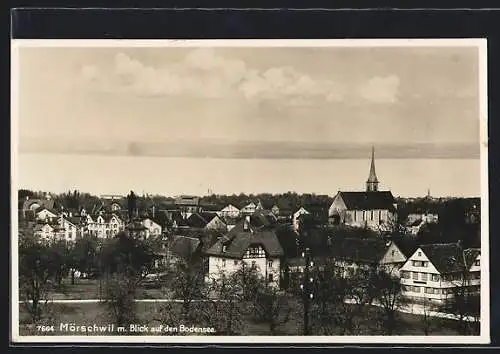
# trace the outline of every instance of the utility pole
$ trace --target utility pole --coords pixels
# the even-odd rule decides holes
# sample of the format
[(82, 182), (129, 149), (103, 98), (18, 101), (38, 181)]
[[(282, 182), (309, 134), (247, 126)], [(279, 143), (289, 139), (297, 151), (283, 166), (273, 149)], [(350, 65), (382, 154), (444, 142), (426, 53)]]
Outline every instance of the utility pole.
[(313, 279), (311, 275), (310, 268), (314, 265), (311, 260), (310, 253), (310, 249), (307, 247), (303, 253), (302, 251), (302, 256), (305, 260), (305, 266), (303, 282), (301, 286), (303, 299), (303, 335), (310, 335), (309, 316), (310, 318), (310, 302), (313, 298), (313, 288), (312, 290)]

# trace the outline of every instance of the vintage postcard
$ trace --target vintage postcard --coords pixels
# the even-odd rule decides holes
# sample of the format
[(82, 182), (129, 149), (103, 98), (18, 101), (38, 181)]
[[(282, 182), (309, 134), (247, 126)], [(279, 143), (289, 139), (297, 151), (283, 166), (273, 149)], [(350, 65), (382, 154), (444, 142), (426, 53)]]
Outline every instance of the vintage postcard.
[(13, 342), (100, 343), (438, 343), (489, 343), (489, 285), (486, 39), (356, 40), (205, 40), (201, 41), (19, 40), (12, 41), (12, 338)]

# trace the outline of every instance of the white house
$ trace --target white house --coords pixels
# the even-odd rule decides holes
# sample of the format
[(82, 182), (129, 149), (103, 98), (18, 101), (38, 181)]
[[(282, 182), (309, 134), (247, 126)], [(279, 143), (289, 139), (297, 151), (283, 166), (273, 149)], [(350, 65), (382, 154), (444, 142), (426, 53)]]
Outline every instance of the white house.
[(72, 242), (76, 241), (77, 236), (81, 234), (82, 228), (77, 219), (78, 218), (68, 218), (62, 217), (60, 218), (59, 219), (59, 225), (64, 231), (64, 237), (63, 235), (64, 240)]
[(208, 258), (208, 280), (213, 279), (217, 279), (221, 272), (226, 274), (230, 274), (238, 270), (244, 262), (247, 266), (255, 266), (268, 283), (279, 287), (280, 271), (280, 261), (284, 254), (283, 250), (275, 233), (274, 229), (265, 227), (257, 227), (253, 225), (251, 216), (247, 216), (204, 253)]
[(216, 213), (221, 217), (224, 218), (235, 218), (239, 217), (240, 213), (240, 211), (238, 208), (231, 204), (228, 205)]
[[(446, 244), (432, 244), (422, 245), (411, 255), (403, 266), (400, 271), (403, 294), (409, 298), (419, 301), (429, 300), (437, 302), (441, 302), (453, 296), (454, 291), (457, 287), (466, 286), (479, 287), (479, 275), (476, 268), (480, 254), (478, 250), (472, 251), (464, 251), (457, 243), (448, 243)], [(471, 275), (474, 277), (473, 282), (470, 281)]]
[(44, 242), (52, 241), (56, 239), (56, 233), (55, 226), (46, 223), (42, 224), (37, 224), (34, 228), (34, 235), (40, 239), (40, 241), (46, 241)]
[(56, 212), (55, 212), (44, 207), (36, 211), (36, 219), (39, 221), (50, 221), (55, 220), (58, 216)]
[(124, 230), (125, 224), (119, 216), (115, 214), (107, 215), (109, 214), (100, 214), (93, 217), (87, 213), (86, 220), (86, 227), (89, 233), (96, 236), (100, 238), (107, 238), (112, 237), (119, 232)]
[(148, 238), (151, 236), (155, 237), (156, 236), (160, 236), (162, 233), (162, 227), (157, 223), (151, 219), (150, 218), (146, 218), (142, 220), (142, 224), (146, 229), (146, 238)]
[(293, 215), (293, 227), (296, 232), (298, 232), (299, 228), (300, 217), (303, 215), (306, 215), (311, 214), (303, 207), (300, 208), (300, 209), (296, 211)]
[(243, 215), (249, 215), (253, 214), (256, 210), (257, 209), (257, 205), (253, 202), (250, 203), (246, 205), (240, 210), (240, 214)]

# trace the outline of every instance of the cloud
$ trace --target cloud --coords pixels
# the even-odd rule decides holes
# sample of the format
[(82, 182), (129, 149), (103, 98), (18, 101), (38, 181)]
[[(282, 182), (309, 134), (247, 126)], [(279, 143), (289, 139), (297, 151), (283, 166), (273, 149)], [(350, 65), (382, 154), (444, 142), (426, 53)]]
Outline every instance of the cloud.
[[(146, 64), (123, 53), (117, 53), (110, 69), (92, 66), (82, 67), (81, 80), (91, 85), (91, 89), (115, 93), (125, 92), (141, 96), (167, 96), (188, 95), (197, 97), (214, 98), (222, 97), (229, 98), (241, 97), (250, 101), (277, 100), (293, 106), (309, 105), (318, 100), (329, 102), (341, 102), (345, 97), (346, 86), (324, 78), (314, 78), (289, 66), (273, 67), (266, 70), (257, 70), (248, 66), (241, 60), (226, 58), (216, 54), (213, 48), (199, 48), (190, 52), (180, 61), (155, 67)], [(359, 88), (359, 95), (367, 100), (380, 103), (394, 102), (398, 90), (399, 80), (396, 76), (374, 78)]]
[(397, 97), (399, 89), (400, 81), (399, 77), (394, 75), (384, 77), (375, 77), (371, 79), (365, 84), (360, 87), (359, 92), (362, 97), (369, 101), (376, 103), (393, 103), (397, 101)]

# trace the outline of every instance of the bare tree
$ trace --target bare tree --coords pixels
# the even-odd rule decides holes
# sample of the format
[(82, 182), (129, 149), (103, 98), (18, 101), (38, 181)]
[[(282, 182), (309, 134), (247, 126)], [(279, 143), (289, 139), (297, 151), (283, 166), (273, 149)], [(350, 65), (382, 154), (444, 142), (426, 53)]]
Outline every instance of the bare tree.
[(286, 324), (290, 319), (292, 308), (290, 304), (291, 299), (276, 287), (271, 285), (267, 285), (258, 291), (255, 297), (253, 306), (255, 318), (262, 323), (268, 324), (271, 335), (276, 335), (279, 327)]
[(107, 282), (106, 287), (107, 297), (107, 301), (110, 311), (118, 326), (125, 326), (131, 323), (135, 320), (135, 299), (137, 287), (153, 269), (155, 256), (153, 251), (146, 242), (140, 239), (129, 237), (124, 233), (120, 233), (113, 239), (108, 241), (103, 247), (102, 258), (100, 263), (106, 276)]
[(383, 308), (383, 327), (387, 335), (392, 335), (396, 327), (396, 316), (400, 308), (406, 304), (406, 299), (402, 294), (400, 280), (396, 277), (387, 273), (385, 269), (378, 269), (372, 279), (374, 290), (374, 298), (378, 304)]
[(242, 299), (242, 290), (241, 286), (238, 282), (236, 277), (228, 275), (221, 270), (216, 276), (211, 279), (207, 285), (206, 290), (207, 301), (202, 302), (198, 302), (196, 310), (200, 321), (202, 323), (215, 328), (217, 334), (222, 335), (236, 335), (241, 329), (243, 324), (242, 321), (243, 312), (241, 303)]
[(34, 324), (42, 319), (43, 312), (49, 299), (49, 295), (52, 289), (51, 279), (54, 274), (54, 269), (50, 258), (49, 245), (38, 242), (32, 235), (24, 237), (20, 237), (19, 242), (19, 276), (20, 294), (22, 298), (24, 307), (30, 315)]

